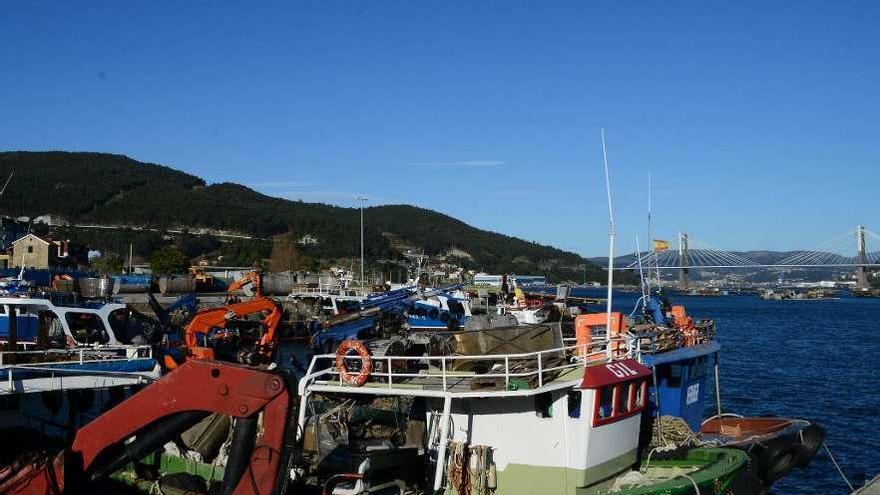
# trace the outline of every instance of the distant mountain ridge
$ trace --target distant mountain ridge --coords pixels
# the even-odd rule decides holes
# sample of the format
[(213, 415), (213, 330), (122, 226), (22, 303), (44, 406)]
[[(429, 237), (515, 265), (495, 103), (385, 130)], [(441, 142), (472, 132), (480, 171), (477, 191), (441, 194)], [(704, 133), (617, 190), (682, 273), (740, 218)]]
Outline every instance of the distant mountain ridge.
[[(0, 201), (0, 213), (33, 218), (43, 215), (51, 215), (73, 224), (120, 225), (161, 229), (205, 229), (267, 238), (289, 232), (315, 240), (302, 248), (317, 256), (331, 259), (356, 256), (360, 233), (358, 209), (286, 200), (265, 195), (239, 184), (230, 183), (208, 184), (201, 178), (161, 165), (140, 162), (122, 155), (86, 152), (0, 152), (0, 177), (6, 178), (14, 169), (15, 177)], [(402, 249), (408, 246), (423, 249), (427, 255), (445, 257), (465, 268), (500, 273), (525, 273), (547, 275), (557, 281), (567, 280), (582, 281), (585, 271), (587, 280), (602, 280), (605, 276), (600, 268), (575, 253), (470, 226), (459, 220), (434, 211), (407, 205), (388, 205), (366, 208), (365, 244), (368, 259), (402, 259)]]

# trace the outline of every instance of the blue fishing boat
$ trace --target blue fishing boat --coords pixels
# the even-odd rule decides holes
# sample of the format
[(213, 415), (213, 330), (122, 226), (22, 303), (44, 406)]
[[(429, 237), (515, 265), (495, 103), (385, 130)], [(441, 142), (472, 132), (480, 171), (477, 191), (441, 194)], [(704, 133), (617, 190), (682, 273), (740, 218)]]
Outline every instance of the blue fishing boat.
[[(715, 321), (706, 319), (696, 321), (685, 312), (684, 306), (673, 306), (663, 298), (647, 295), (642, 300), (642, 318), (629, 328), (630, 348), (640, 361), (652, 370), (652, 395), (646, 414), (654, 420), (667, 416), (682, 418), (704, 443), (740, 448), (750, 453), (757, 475), (767, 488), (797, 467), (805, 469), (816, 454), (825, 438), (826, 432), (820, 426), (802, 419), (767, 417), (745, 417), (724, 412), (722, 407), (719, 365), (720, 346), (716, 339)], [(715, 415), (705, 418), (707, 387), (710, 365), (714, 379), (715, 401)]]

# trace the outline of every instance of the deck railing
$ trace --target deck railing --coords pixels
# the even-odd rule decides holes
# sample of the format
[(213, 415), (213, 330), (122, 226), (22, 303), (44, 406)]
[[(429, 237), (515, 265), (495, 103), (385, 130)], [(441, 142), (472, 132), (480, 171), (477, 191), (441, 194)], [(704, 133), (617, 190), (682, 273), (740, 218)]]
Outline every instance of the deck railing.
[[(112, 359), (136, 359), (152, 357), (152, 347), (147, 345), (139, 346), (109, 346), (83, 347), (59, 349), (4, 351), (0, 351), (0, 366), (14, 364), (18, 366), (41, 365), (49, 363), (56, 364), (73, 363), (77, 362), (81, 364), (91, 361), (104, 361)], [(24, 359), (18, 359), (19, 355)], [(62, 359), (66, 357), (70, 359)]]
[[(460, 383), (470, 386), (500, 387), (503, 382), (503, 390), (516, 390), (522, 388), (540, 388), (554, 380), (566, 371), (608, 362), (612, 359), (629, 356), (626, 338), (614, 339), (615, 356), (609, 358), (605, 340), (599, 351), (587, 345), (570, 345), (551, 349), (520, 353), (476, 355), (383, 356), (370, 356), (372, 370), (366, 383), (370, 390), (385, 388), (392, 389), (409, 385), (418, 385), (426, 389), (448, 392)], [(349, 387), (336, 365), (337, 354), (323, 354), (313, 356), (307, 372), (300, 382), (300, 393), (304, 392), (312, 384), (320, 380), (325, 384)], [(353, 370), (363, 359), (358, 355), (343, 356), (348, 368)]]

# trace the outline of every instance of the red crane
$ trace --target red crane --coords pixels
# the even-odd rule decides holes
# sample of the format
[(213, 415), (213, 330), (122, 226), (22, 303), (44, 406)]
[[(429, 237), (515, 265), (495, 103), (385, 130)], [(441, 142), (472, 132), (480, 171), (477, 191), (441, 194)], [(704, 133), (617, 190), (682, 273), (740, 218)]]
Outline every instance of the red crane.
[(290, 393), (281, 376), (264, 371), (226, 363), (203, 361), (189, 361), (99, 417), (78, 431), (71, 447), (54, 456), (43, 456), (17, 462), (0, 468), (0, 495), (58, 495), (66, 493), (88, 493), (87, 483), (102, 479), (130, 462), (138, 460), (156, 450), (211, 413), (225, 414), (236, 418), (231, 453), (223, 477), (223, 492), (235, 495), (262, 495), (273, 493), (277, 485), (286, 482), (286, 467), (291, 451), (285, 448), (286, 425), (292, 415)]

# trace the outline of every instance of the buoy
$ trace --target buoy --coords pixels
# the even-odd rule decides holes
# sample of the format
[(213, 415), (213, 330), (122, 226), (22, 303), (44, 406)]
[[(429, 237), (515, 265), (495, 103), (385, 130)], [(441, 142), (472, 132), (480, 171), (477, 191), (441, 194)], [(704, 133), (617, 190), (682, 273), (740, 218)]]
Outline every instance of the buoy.
[[(369, 352), (362, 342), (357, 340), (345, 340), (339, 346), (336, 353), (336, 366), (344, 382), (360, 387), (366, 383), (372, 371), (372, 361)], [(346, 357), (351, 350), (356, 352), (361, 358), (361, 370), (356, 374), (352, 374), (348, 369), (346, 362)]]

